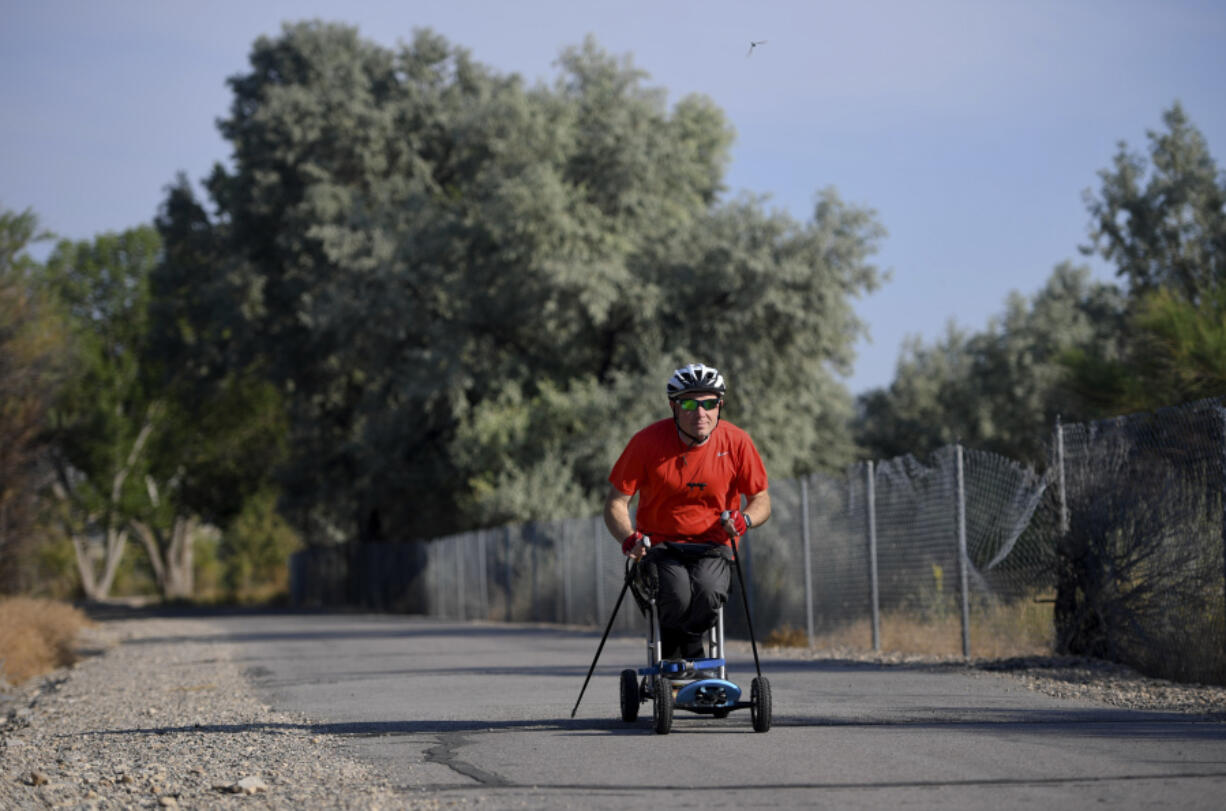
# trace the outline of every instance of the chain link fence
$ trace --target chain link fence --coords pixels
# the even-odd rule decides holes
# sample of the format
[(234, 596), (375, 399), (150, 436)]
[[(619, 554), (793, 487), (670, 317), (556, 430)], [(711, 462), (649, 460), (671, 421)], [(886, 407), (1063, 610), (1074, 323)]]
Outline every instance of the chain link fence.
[[(996, 454), (948, 445), (922, 461), (912, 456), (854, 465), (842, 476), (819, 475), (771, 483), (773, 518), (748, 534), (740, 552), (756, 634), (761, 639), (774, 632), (811, 644), (994, 657), (1056, 649), (1111, 658), (1163, 675), (1226, 682), (1226, 569), (1223, 562), (1223, 495), (1226, 413), (1218, 400), (1157, 413), (1057, 428), (1052, 439), (1052, 463), (1043, 474)], [(343, 549), (305, 549), (291, 561), (291, 593), (296, 605), (349, 605), (463, 620), (533, 622), (604, 627), (622, 588), (624, 558), (599, 516), (479, 530), (420, 543), (351, 545)], [(735, 576), (725, 618), (730, 636), (748, 638)], [(642, 632), (643, 620), (627, 600), (613, 628)]]
[(1055, 470), (1064, 472), (1047, 523), (1057, 525), (1052, 546), (1059, 588), (1055, 606), (1058, 649), (1132, 664), (1147, 673), (1183, 681), (1226, 684), (1226, 517), (1226, 409), (1219, 398), (1161, 411), (1057, 428)]

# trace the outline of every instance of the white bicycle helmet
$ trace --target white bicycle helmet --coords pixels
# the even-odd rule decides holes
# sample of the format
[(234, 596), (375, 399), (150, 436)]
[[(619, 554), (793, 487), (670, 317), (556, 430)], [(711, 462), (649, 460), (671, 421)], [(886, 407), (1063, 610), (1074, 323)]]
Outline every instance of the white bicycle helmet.
[(692, 363), (675, 371), (667, 384), (667, 394), (670, 399), (677, 399), (683, 395), (695, 393), (712, 393), (722, 398), (725, 394), (726, 388), (724, 378), (716, 368), (702, 364)]

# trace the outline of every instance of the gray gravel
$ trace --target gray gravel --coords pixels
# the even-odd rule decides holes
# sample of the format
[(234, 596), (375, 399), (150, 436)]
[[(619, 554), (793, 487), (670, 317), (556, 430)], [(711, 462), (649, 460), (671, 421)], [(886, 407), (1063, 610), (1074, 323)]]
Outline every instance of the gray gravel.
[[(319, 732), (310, 719), (274, 711), (259, 701), (235, 661), (235, 648), (220, 636), (207, 637), (199, 620), (141, 619), (102, 623), (87, 640), (97, 651), (77, 665), (0, 696), (0, 808), (160, 808), (164, 807), (337, 808), (435, 808), (464, 800), (394, 790), (368, 766), (348, 756), (342, 737)], [(1226, 688), (1179, 685), (1143, 677), (1124, 667), (1082, 659), (1037, 657), (999, 662), (964, 662), (837, 651), (770, 649), (766, 655), (781, 658), (851, 658), (888, 664), (924, 662), (937, 669), (953, 669), (987, 678), (1008, 678), (1050, 695), (1095, 700), (1112, 706), (1180, 712), (1226, 720)]]
[(234, 661), (232, 644), (202, 636), (202, 622), (167, 619), (142, 619), (103, 623), (89, 634), (98, 654), (6, 695), (6, 717), (0, 732), (0, 808), (226, 808), (376, 808), (437, 807), (433, 800), (397, 794), (375, 776), (370, 768), (344, 755), (340, 738), (315, 732), (310, 720), (271, 710), (257, 699)]

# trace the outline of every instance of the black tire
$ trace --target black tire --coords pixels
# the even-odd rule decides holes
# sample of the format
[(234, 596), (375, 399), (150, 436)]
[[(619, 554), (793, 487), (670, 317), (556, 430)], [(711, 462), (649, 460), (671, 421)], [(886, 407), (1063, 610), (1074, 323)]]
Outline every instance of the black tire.
[(772, 719), (772, 697), (770, 683), (764, 676), (753, 680), (751, 686), (751, 717), (754, 731), (759, 733), (770, 731)]
[(636, 721), (638, 716), (641, 700), (636, 670), (631, 669), (621, 671), (620, 682), (620, 698), (621, 716), (623, 721), (629, 723)]
[(673, 716), (673, 695), (670, 682), (664, 676), (656, 676), (653, 683), (654, 700), (653, 705), (653, 720), (655, 732), (662, 735), (667, 734), (671, 731)]

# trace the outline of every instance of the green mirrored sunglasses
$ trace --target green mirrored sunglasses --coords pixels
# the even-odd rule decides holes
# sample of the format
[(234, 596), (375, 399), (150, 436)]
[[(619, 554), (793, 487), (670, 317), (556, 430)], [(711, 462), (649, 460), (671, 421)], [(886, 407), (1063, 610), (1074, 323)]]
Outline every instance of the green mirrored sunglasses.
[(723, 402), (720, 398), (703, 400), (689, 399), (678, 400), (681, 409), (687, 411), (695, 411), (700, 407), (707, 411), (714, 410)]

